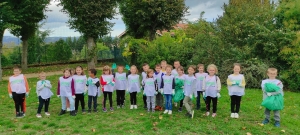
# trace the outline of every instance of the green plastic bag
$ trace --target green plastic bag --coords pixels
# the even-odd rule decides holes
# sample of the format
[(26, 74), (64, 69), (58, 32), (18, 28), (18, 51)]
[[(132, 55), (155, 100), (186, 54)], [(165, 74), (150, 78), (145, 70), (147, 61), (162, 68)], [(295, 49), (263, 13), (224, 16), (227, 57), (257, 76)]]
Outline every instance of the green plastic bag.
[[(278, 94), (276, 95), (270, 96), (264, 99), (261, 105), (265, 107), (270, 110), (274, 111), (275, 110), (282, 110), (284, 107), (284, 102), (282, 94)], [(280, 89), (281, 88), (276, 85), (271, 83), (266, 83), (264, 87), (265, 87), (265, 91), (268, 92), (278, 92)]]
[(184, 81), (180, 79), (176, 78), (175, 81), (175, 95), (173, 97), (174, 102), (180, 102), (183, 98), (184, 100), (184, 96), (183, 89), (182, 87), (184, 86)]

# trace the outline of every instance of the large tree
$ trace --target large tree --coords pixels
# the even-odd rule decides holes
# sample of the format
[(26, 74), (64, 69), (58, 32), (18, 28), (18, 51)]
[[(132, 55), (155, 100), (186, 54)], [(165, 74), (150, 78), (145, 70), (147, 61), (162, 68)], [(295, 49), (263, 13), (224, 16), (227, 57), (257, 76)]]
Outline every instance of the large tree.
[(95, 68), (96, 56), (96, 47), (95, 43), (96, 39), (108, 34), (111, 29), (113, 25), (114, 24), (108, 21), (112, 19), (113, 19), (115, 14), (116, 14), (117, 0), (64, 0), (60, 0), (60, 5), (64, 6), (63, 7), (62, 11), (68, 14), (70, 18), (68, 22), (71, 28), (76, 30), (83, 34), (86, 39), (87, 39), (88, 53), (88, 67), (91, 68)]
[(28, 39), (33, 36), (34, 36), (35, 32), (38, 28), (38, 23), (42, 20), (46, 18), (45, 12), (47, 6), (50, 2), (50, 0), (10, 0), (11, 4), (13, 8), (12, 9), (17, 15), (18, 20), (11, 22), (14, 24), (20, 26), (10, 31), (16, 36), (21, 36), (22, 44), (22, 56), (21, 65), (23, 69), (27, 69), (28, 61), (27, 63), (28, 51)]
[(170, 30), (177, 22), (181, 21), (187, 11), (188, 7), (185, 6), (184, 0), (121, 0), (119, 5), (120, 11), (123, 17), (122, 18), (127, 27), (127, 32), (135, 38), (142, 38), (147, 35), (151, 41), (155, 38), (155, 34), (157, 30)]

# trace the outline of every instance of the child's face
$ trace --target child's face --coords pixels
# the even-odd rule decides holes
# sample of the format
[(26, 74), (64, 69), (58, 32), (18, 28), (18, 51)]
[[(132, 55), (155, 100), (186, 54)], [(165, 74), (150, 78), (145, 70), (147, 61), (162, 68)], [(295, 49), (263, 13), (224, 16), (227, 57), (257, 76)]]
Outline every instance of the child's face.
[(160, 72), (161, 71), (161, 67), (157, 67), (155, 68), (156, 72)]
[(46, 79), (46, 75), (44, 74), (40, 74), (39, 76), (40, 80), (45, 80)]
[(234, 74), (239, 74), (240, 72), (240, 66), (234, 66), (234, 70), (233, 68)]
[(148, 73), (149, 78), (152, 78), (154, 73), (153, 72), (149, 72), (151, 73)]
[(176, 70), (180, 65), (180, 63), (178, 62), (174, 62), (174, 66)]
[(78, 67), (77, 69), (76, 67), (76, 73), (77, 75), (81, 75), (83, 71), (82, 70), (82, 69)]
[[(132, 67), (130, 69), (131, 74), (136, 74), (136, 68)], [(144, 68), (144, 67), (143, 66), (143, 68)]]
[(177, 72), (179, 76), (183, 75), (184, 72), (182, 71), (184, 70), (178, 69)]
[(212, 67), (211, 66), (208, 70), (208, 71), (210, 75), (214, 75), (216, 73), (216, 69)]
[(167, 63), (165, 62), (161, 62), (161, 65), (162, 69), (165, 69), (167, 65)]
[(275, 71), (268, 71), (267, 76), (268, 74), (269, 79), (275, 79), (277, 76), (277, 72)]
[(69, 70), (66, 70), (64, 73), (65, 78), (66, 77), (69, 77), (71, 74)]
[(198, 69), (198, 70), (201, 74), (202, 72), (203, 74), (204, 68), (203, 66), (199, 66)]
[(143, 71), (145, 72), (149, 69), (149, 65), (145, 65), (144, 67), (143, 65)]
[(188, 67), (188, 71), (189, 75), (191, 75), (196, 71), (194, 69), (190, 67), (189, 69)]
[(170, 68), (166, 68), (166, 72), (169, 76), (171, 73), (172, 69)]
[(90, 71), (89, 72), (89, 77), (93, 77), (92, 78), (96, 76)]
[(105, 75), (109, 75), (109, 71), (107, 70), (105, 71), (104, 72)]
[(16, 76), (20, 75), (21, 71), (20, 69), (14, 69), (13, 72), (14, 75)]
[(119, 73), (122, 73), (124, 70), (124, 68), (122, 67), (118, 67), (117, 69)]

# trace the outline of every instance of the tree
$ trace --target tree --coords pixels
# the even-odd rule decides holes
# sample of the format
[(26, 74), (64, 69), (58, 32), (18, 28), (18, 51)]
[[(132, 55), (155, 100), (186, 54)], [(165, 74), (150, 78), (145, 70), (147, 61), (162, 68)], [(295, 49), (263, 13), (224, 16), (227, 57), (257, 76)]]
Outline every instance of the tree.
[(299, 5), (300, 7), (300, 1), (298, 0), (281, 0), (279, 5), (277, 9), (276, 10), (276, 21), (277, 27), (282, 28), (284, 27), (294, 31), (299, 31), (300, 29), (300, 10)]
[(112, 19), (113, 19), (116, 12), (117, 0), (90, 0), (88, 1), (84, 0), (80, 1), (80, 0), (76, 1), (72, 0), (60, 0), (60, 5), (64, 6), (63, 7), (62, 11), (68, 14), (70, 18), (68, 22), (71, 28), (76, 30), (83, 34), (84, 36), (87, 40), (88, 52), (87, 50), (88, 63), (88, 67), (91, 68), (95, 68), (96, 55), (96, 53), (97, 55), (95, 42), (98, 38), (108, 34), (108, 33), (111, 29), (113, 25), (114, 24), (108, 21)]
[(121, 15), (122, 13), (122, 18), (127, 28), (127, 32), (133, 37), (138, 39), (148, 35), (149, 39), (152, 40), (155, 38), (155, 34), (157, 30), (170, 30), (174, 25), (180, 21), (187, 11), (188, 8), (185, 5), (184, 0), (178, 0), (174, 1), (170, 0), (121, 0), (119, 6)]
[(28, 64), (27, 60), (28, 54), (28, 39), (33, 36), (38, 28), (38, 23), (42, 20), (46, 18), (45, 12), (46, 10), (47, 5), (49, 4), (50, 0), (11, 0), (12, 9), (17, 15), (18, 20), (16, 21), (12, 21), (13, 24), (20, 26), (10, 31), (16, 36), (21, 36), (22, 44), (22, 60), (21, 65), (23, 69), (26, 69)]

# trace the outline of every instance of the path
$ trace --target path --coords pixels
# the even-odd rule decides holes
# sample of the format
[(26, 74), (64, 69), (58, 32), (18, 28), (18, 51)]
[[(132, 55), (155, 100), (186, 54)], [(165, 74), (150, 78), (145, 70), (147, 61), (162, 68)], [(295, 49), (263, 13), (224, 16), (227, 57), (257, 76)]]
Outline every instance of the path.
[[(39, 74), (37, 73), (31, 73), (27, 74), (23, 74), (27, 77), (25, 78), (38, 78), (39, 76)], [(55, 71), (51, 72), (46, 72), (47, 76), (60, 75), (62, 75), (62, 71)], [(1, 79), (5, 80), (8, 80), (10, 76), (6, 76)], [(100, 67), (95, 69), (99, 70), (102, 70), (104, 68)]]

